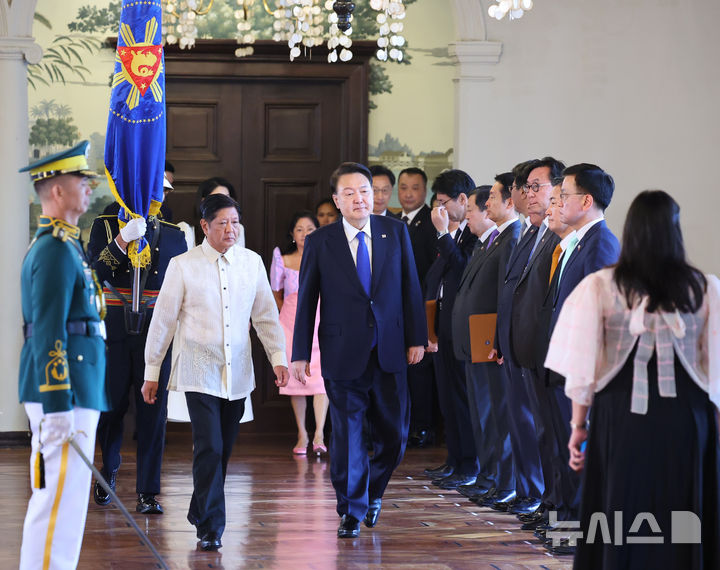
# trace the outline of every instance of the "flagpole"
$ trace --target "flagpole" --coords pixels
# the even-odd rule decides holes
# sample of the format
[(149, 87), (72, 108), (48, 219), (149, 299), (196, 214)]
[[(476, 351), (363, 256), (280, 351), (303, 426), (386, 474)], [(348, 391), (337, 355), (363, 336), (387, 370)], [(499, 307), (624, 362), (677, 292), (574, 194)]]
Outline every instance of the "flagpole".
[(133, 313), (139, 313), (140, 307), (140, 270), (138, 267), (134, 267), (133, 270), (132, 293), (132, 309)]

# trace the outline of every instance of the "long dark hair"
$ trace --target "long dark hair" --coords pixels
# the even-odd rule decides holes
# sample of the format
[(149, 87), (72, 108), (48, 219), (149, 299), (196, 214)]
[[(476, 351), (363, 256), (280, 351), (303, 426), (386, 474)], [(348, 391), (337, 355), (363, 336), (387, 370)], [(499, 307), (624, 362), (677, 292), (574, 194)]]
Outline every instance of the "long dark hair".
[(311, 220), (317, 229), (320, 227), (316, 216), (310, 210), (299, 210), (293, 216), (291, 222), (288, 227), (286, 246), (281, 249), (281, 253), (284, 255), (288, 255), (294, 253), (297, 249), (297, 245), (294, 241), (292, 235), (295, 227), (299, 220), (307, 218)]
[(641, 296), (647, 295), (649, 299), (647, 310), (652, 313), (658, 309), (668, 312), (676, 310), (687, 313), (696, 312), (702, 304), (706, 285), (705, 277), (699, 270), (687, 263), (679, 220), (679, 206), (672, 197), (662, 190), (648, 190), (639, 194), (630, 205), (624, 226), (622, 250), (614, 272), (615, 282), (631, 308)]

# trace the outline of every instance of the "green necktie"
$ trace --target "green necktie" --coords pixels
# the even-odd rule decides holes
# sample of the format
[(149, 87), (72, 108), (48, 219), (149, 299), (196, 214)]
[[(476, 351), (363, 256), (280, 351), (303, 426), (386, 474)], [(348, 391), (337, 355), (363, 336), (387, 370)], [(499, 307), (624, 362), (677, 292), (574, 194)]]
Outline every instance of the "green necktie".
[(558, 283), (562, 278), (563, 272), (567, 262), (569, 259), (574, 249), (579, 241), (577, 236), (573, 236), (568, 245), (562, 257), (559, 276), (558, 277)]

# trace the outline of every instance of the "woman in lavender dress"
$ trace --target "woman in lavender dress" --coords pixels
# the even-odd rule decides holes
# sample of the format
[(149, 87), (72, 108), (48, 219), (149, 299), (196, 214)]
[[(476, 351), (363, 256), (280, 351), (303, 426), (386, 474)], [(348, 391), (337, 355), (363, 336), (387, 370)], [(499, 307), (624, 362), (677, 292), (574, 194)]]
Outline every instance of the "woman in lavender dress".
[[(295, 213), (289, 228), (290, 243), (281, 254), (280, 248), (274, 248), (270, 274), (270, 282), (280, 313), (280, 322), (285, 333), (288, 359), (291, 357), (294, 325), (298, 294), (299, 272), (304, 246), (305, 237), (318, 227), (318, 220), (309, 210)], [(324, 428), (328, 407), (328, 402), (321, 373), (320, 354), (317, 333), (319, 315), (316, 319), (309, 374), (305, 385), (291, 379), (286, 387), (280, 389), (280, 393), (290, 396), (298, 430), (298, 441), (292, 452), (296, 455), (306, 455), (309, 442), (309, 438), (305, 424), (307, 396), (312, 396), (316, 428), (313, 440), (313, 452), (319, 455), (328, 451), (324, 443)]]

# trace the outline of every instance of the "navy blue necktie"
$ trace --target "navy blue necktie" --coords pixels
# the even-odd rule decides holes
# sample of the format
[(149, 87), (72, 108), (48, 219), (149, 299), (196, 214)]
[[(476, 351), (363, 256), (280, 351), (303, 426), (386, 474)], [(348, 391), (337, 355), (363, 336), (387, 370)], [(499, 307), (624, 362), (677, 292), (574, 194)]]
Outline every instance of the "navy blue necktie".
[(361, 231), (356, 234), (358, 242), (356, 261), (357, 270), (359, 279), (366, 293), (369, 295), (371, 286), (371, 270), (368, 250), (365, 241), (365, 233)]

